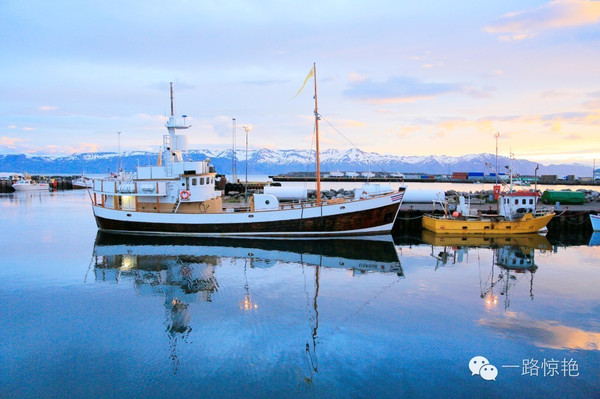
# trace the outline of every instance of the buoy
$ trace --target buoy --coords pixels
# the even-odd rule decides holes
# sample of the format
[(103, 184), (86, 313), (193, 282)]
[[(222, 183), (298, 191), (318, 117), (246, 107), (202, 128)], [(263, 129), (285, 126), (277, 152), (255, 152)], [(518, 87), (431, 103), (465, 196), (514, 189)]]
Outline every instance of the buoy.
[(452, 216), (456, 218), (457, 217), (461, 214), (457, 211), (454, 211), (452, 214)]
[(184, 191), (181, 191), (180, 196), (182, 200), (188, 200), (191, 196), (191, 195), (190, 191), (186, 190), (182, 190)]

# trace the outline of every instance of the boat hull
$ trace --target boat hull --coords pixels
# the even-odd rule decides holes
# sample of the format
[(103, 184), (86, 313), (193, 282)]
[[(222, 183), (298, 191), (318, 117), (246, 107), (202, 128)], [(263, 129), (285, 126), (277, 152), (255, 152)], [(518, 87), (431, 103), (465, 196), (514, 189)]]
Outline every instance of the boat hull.
[(123, 259), (117, 255), (134, 256), (147, 259), (147, 262), (136, 262), (136, 267), (155, 271), (159, 268), (163, 268), (169, 263), (162, 261), (167, 257), (177, 257), (188, 260), (207, 256), (242, 258), (251, 255), (255, 263), (269, 267), (279, 262), (292, 262), (336, 268), (351, 269), (362, 272), (393, 272), (403, 276), (402, 268), (391, 235), (363, 236), (340, 238), (334, 237), (301, 239), (288, 239), (249, 237), (212, 237), (146, 236), (115, 234), (98, 231), (94, 248), (94, 256), (105, 257), (107, 262), (101, 262), (97, 267), (105, 268), (112, 262)]
[(402, 195), (394, 194), (374, 198), (337, 204), (307, 207), (298, 206), (292, 209), (255, 212), (229, 212), (213, 214), (189, 214), (138, 212), (105, 208), (98, 206), (93, 206), (95, 216), (98, 227), (102, 230), (107, 231), (141, 234), (219, 236), (253, 235), (260, 236), (338, 236), (384, 234), (390, 233), (400, 207)]
[(590, 214), (590, 220), (592, 225), (593, 231), (600, 231), (600, 215)]
[(438, 234), (469, 234), (492, 235), (521, 234), (538, 232), (544, 228), (550, 221), (554, 217), (554, 213), (541, 216), (534, 217), (530, 214), (526, 214), (520, 219), (512, 221), (487, 219), (471, 220), (446, 219), (433, 217), (428, 215), (423, 215), (423, 228)]
[(91, 182), (84, 182), (86, 183), (80, 182), (73, 182), (72, 184), (72, 188), (75, 189), (85, 189), (92, 188), (92, 186)]
[(494, 248), (506, 246), (518, 246), (524, 248), (547, 250), (553, 249), (548, 240), (545, 236), (538, 233), (528, 233), (515, 235), (511, 234), (500, 234), (490, 237), (485, 235), (449, 234), (438, 234), (427, 230), (423, 230), (422, 235), (422, 240), (426, 243), (435, 246), (470, 247), (479, 247)]

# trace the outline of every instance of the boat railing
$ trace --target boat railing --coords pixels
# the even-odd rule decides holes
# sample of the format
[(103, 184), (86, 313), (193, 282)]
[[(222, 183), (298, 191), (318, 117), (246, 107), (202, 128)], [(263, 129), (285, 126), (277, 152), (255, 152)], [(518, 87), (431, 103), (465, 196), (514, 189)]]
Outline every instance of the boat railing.
[(555, 212), (555, 211), (554, 207), (542, 207), (544, 208), (536, 209), (533, 214), (534, 217), (543, 216), (550, 214)]
[(157, 181), (153, 182), (139, 182), (130, 180), (108, 179), (94, 179), (92, 186), (93, 191), (104, 194), (129, 195), (150, 195), (154, 196), (158, 195), (165, 196), (167, 191), (166, 183)]

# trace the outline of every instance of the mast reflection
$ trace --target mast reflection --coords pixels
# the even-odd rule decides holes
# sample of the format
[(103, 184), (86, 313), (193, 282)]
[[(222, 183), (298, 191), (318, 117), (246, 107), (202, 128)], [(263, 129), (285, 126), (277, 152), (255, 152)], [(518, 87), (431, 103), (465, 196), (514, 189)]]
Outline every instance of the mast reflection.
[(432, 246), (431, 256), (436, 259), (436, 269), (449, 264), (462, 263), (472, 248), (488, 248), (492, 250), (492, 265), (489, 275), (484, 280), (481, 275), (481, 264), (480, 271), (481, 296), (487, 309), (491, 309), (497, 306), (499, 302), (499, 295), (504, 297), (504, 310), (508, 309), (510, 305), (509, 291), (516, 283), (519, 276), (529, 276), (529, 295), (532, 301), (534, 299), (533, 286), (534, 275), (538, 267), (535, 263), (535, 251), (552, 251), (552, 246), (545, 236), (537, 234), (524, 234), (508, 236), (490, 237), (465, 235), (461, 236), (455, 235), (440, 235), (427, 231), (423, 231), (422, 240)]

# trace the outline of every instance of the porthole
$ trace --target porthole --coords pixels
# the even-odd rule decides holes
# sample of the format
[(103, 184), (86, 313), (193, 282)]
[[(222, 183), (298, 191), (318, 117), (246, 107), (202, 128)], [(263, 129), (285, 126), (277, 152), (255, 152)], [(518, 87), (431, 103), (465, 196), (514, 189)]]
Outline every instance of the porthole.
[(270, 203), (270, 200), (266, 200), (265, 203), (267, 205), (271, 204)]

